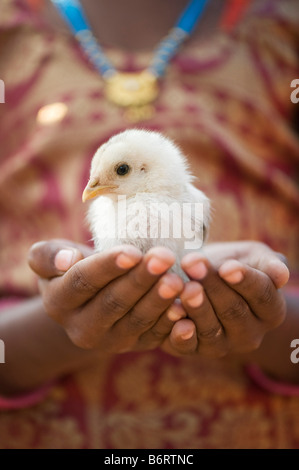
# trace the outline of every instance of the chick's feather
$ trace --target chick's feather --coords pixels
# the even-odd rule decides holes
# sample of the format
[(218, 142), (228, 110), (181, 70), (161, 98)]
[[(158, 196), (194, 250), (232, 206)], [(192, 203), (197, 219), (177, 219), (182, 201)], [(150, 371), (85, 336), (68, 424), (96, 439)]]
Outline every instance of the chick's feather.
[(207, 196), (193, 185), (194, 180), (185, 157), (179, 148), (169, 139), (157, 132), (135, 129), (131, 129), (116, 135), (98, 149), (92, 160), (89, 182), (84, 192), (83, 199), (93, 199), (89, 207), (87, 216), (96, 250), (101, 251), (123, 243), (135, 245), (144, 253), (154, 246), (166, 246), (176, 254), (177, 261), (172, 270), (186, 278), (180, 267), (180, 259), (187, 251), (199, 249), (208, 231), (209, 223), (210, 204)]

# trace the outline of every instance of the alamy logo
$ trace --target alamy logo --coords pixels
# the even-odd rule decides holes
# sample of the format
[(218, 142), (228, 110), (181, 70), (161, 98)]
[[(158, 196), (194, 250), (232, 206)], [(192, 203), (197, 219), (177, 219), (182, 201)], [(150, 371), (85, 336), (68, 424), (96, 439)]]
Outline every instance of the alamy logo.
[(290, 98), (292, 102), (292, 103), (297, 104), (299, 101), (299, 79), (293, 79), (290, 86), (296, 89), (291, 92)]
[(295, 349), (292, 350), (290, 357), (291, 361), (293, 364), (297, 364), (299, 361), (299, 339), (293, 339), (291, 342), (290, 347)]
[(4, 81), (0, 79), (0, 103), (5, 103), (5, 86)]
[(0, 364), (3, 363), (5, 363), (5, 345), (3, 340), (0, 340)]
[(111, 200), (106, 202), (109, 204), (109, 211), (111, 223), (108, 234), (105, 227), (101, 229), (101, 223), (96, 238), (139, 239), (171, 239), (183, 239), (185, 249), (199, 249), (203, 246), (204, 230), (204, 203), (185, 203), (181, 204), (174, 202), (171, 204), (155, 202), (145, 204), (140, 201), (127, 204), (127, 200), (126, 196), (118, 196), (118, 204), (114, 205)]

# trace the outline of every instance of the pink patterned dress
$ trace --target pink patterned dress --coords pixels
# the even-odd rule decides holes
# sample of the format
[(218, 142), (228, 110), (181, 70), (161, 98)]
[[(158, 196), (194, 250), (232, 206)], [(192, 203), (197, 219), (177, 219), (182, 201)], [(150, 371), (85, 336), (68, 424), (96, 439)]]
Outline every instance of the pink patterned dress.
[[(121, 110), (107, 102), (104, 96), (102, 79), (88, 62), (72, 37), (55, 31), (23, 0), (2, 0), (0, 10), (0, 78), (5, 82), (5, 103), (0, 104), (0, 294), (2, 303), (12, 299), (20, 300), (38, 294), (37, 282), (27, 263), (27, 254), (32, 243), (42, 239), (65, 238), (89, 244), (90, 236), (85, 221), (85, 207), (81, 202), (81, 195), (87, 180), (91, 158), (96, 148), (112, 135), (129, 127), (144, 127), (160, 131), (177, 141), (189, 158), (192, 169), (199, 178), (199, 186), (212, 200), (214, 217), (210, 233), (210, 241), (261, 240), (287, 256), (292, 274), (290, 284), (296, 286), (299, 275), (299, 179), (299, 143), (295, 117), (299, 106), (290, 100), (292, 80), (299, 78), (299, 9), (297, 0), (273, 1), (256, 1), (242, 20), (230, 33), (218, 32), (210, 42), (197, 45), (187, 44), (172, 62), (163, 81), (153, 117), (136, 124), (127, 121)], [(225, 361), (216, 361), (171, 357), (157, 350), (152, 352), (130, 353), (108, 358), (94, 370), (86, 370), (57, 381), (41, 402), (16, 410), (3, 410), (0, 415), (0, 448), (102, 448), (106, 449), (141, 448), (299, 448), (299, 397), (267, 392), (257, 387), (237, 364)], [(110, 48), (107, 53), (117, 69), (138, 70), (147, 66), (150, 58), (147, 54), (127, 54)]]

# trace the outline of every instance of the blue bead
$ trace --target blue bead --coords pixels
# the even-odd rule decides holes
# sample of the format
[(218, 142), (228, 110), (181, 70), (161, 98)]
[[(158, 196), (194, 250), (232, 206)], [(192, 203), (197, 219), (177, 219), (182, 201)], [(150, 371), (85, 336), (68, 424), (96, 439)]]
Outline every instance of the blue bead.
[[(79, 0), (51, 0), (69, 26), (71, 30), (75, 35), (92, 62), (102, 75), (109, 76), (113, 75), (116, 71), (91, 32), (91, 28)], [(162, 40), (155, 52), (151, 63), (148, 70), (156, 76), (161, 77), (165, 72), (167, 65), (178, 50), (182, 43), (194, 29), (200, 18), (208, 1), (209, 0), (190, 0), (187, 6), (166, 38)]]

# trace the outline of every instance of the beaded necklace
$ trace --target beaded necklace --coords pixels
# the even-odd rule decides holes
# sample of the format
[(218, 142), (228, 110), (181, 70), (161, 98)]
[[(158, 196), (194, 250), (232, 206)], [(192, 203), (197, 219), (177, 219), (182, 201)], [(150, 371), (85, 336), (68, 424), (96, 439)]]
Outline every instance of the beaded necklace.
[(203, 12), (208, 0), (190, 0), (186, 7), (166, 37), (159, 43), (147, 68), (140, 72), (120, 72), (113, 65), (94, 36), (89, 23), (79, 0), (51, 0), (54, 5), (66, 22), (90, 60), (101, 75), (105, 83), (105, 93), (108, 100), (118, 106), (125, 108), (128, 119), (132, 121), (137, 121), (151, 117), (154, 110), (152, 104), (157, 98), (159, 91), (159, 81), (164, 75), (170, 61), (175, 55), (184, 41), (192, 34)]

